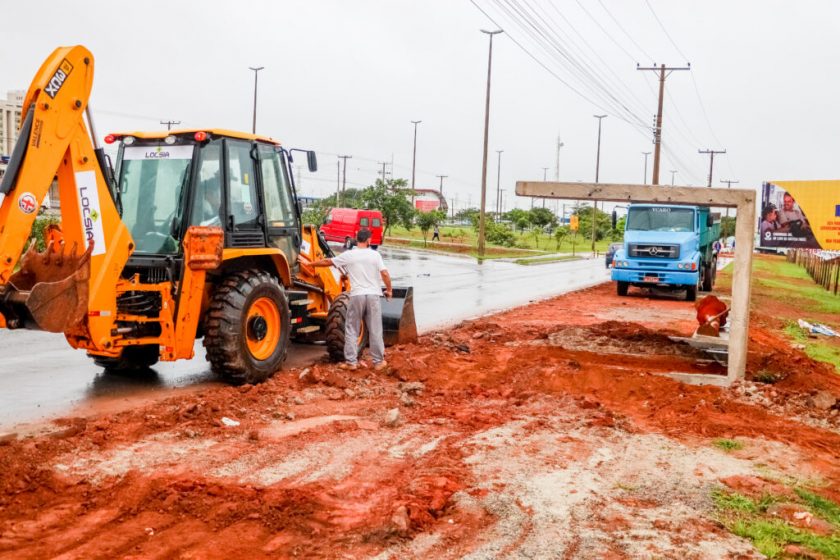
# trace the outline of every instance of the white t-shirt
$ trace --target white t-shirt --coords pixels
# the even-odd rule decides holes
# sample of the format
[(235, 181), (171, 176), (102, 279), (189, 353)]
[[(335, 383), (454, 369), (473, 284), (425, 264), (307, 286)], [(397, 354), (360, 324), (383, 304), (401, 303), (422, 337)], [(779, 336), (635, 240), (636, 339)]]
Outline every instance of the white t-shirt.
[(370, 248), (356, 248), (346, 251), (331, 259), (334, 265), (344, 268), (349, 278), (351, 286), (350, 296), (369, 295), (382, 295), (380, 272), (387, 269), (381, 256), (378, 252)]

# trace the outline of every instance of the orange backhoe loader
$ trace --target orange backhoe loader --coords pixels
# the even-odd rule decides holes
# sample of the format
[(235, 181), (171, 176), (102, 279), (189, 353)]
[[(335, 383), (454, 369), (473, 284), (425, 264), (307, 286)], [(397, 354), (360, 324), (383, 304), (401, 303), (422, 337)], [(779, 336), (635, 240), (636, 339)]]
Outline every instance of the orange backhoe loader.
[[(19, 137), (0, 187), (0, 327), (37, 329), (63, 333), (72, 348), (84, 349), (98, 365), (111, 369), (144, 368), (158, 362), (193, 358), (195, 340), (202, 337), (212, 369), (232, 383), (258, 383), (280, 369), (291, 340), (325, 341), (332, 359), (341, 359), (348, 281), (334, 268), (313, 268), (306, 263), (333, 254), (314, 226), (301, 224), (301, 212), (291, 172), (292, 154), (272, 138), (218, 129), (109, 134), (104, 141), (118, 147), (115, 170), (97, 141), (88, 102), (92, 86), (94, 61), (88, 49), (77, 46), (58, 48), (42, 65), (25, 97)], [(416, 337), (412, 288), (397, 288), (383, 320), (387, 343), (402, 342)], [(38, 251), (33, 243), (23, 252), (39, 209), (56, 175), (61, 203), (61, 234), (51, 231), (45, 251)], [(310, 172), (318, 168), (314, 152), (305, 152)]]

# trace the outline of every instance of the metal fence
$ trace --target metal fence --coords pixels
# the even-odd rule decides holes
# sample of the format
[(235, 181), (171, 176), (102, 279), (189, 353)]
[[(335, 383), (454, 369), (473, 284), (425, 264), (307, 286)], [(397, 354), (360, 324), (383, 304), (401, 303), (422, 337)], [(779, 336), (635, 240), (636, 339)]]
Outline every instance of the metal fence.
[(836, 294), (840, 293), (840, 252), (836, 251), (812, 250), (807, 250), (799, 249), (787, 251), (787, 260), (804, 267), (815, 282), (819, 284), (832, 293)]

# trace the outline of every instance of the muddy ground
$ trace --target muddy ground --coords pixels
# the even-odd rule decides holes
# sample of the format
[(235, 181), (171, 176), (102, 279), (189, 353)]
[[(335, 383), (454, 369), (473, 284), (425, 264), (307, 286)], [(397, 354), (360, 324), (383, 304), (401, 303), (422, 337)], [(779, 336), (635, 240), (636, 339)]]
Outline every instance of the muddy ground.
[[(728, 389), (682, 385), (658, 374), (672, 372), (724, 373), (723, 368), (703, 354), (669, 339), (669, 335), (689, 336), (695, 327), (692, 304), (671, 299), (617, 298), (611, 283), (425, 335), (418, 343), (390, 349), (390, 374), (344, 371), (327, 364), (283, 372), (265, 385), (211, 389), (196, 395), (179, 396), (116, 415), (63, 419), (32, 436), (4, 438), (0, 451), (0, 558), (180, 558), (184, 559), (279, 558), (758, 558), (751, 543), (727, 531), (716, 513), (713, 496), (719, 488), (745, 489), (795, 480), (827, 499), (840, 500), (840, 416), (832, 400), (840, 396), (840, 378), (830, 366), (814, 362), (754, 319), (749, 357), (749, 377), (773, 375), (773, 384), (748, 381)], [(739, 442), (741, 449), (727, 451), (713, 444), (722, 438)]]

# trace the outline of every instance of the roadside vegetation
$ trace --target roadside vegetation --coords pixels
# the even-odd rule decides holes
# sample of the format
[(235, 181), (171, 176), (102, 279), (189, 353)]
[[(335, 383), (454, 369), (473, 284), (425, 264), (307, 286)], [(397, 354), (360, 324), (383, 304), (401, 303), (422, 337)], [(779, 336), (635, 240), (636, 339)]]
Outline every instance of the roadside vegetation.
[[(824, 324), (840, 332), (840, 296), (835, 295), (815, 283), (804, 269), (796, 264), (787, 262), (783, 256), (755, 255), (753, 260), (752, 277), (753, 310), (759, 300), (764, 307), (773, 306), (771, 314), (776, 319), (769, 327), (784, 335), (792, 344), (796, 345), (814, 360), (832, 364), (840, 374), (840, 337), (813, 336), (798, 325), (798, 320), (803, 319), (808, 322)], [(727, 290), (731, 285), (731, 264), (719, 277), (718, 289)]]
[(718, 520), (729, 530), (739, 536), (749, 539), (760, 552), (769, 558), (814, 558), (814, 552), (826, 558), (840, 558), (840, 505), (822, 497), (805, 488), (794, 488), (790, 496), (767, 494), (755, 497), (720, 489), (715, 491), (712, 496)]

